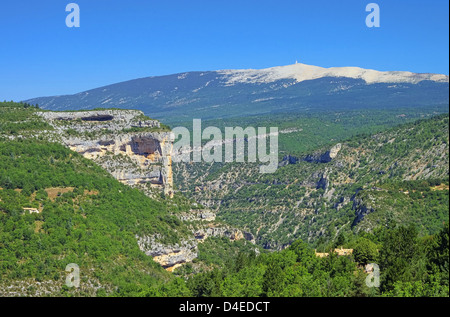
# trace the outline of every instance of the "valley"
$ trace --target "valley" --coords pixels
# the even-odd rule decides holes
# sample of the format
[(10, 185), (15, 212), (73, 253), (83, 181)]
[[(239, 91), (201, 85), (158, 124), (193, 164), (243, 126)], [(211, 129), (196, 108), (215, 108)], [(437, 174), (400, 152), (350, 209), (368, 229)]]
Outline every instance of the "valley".
[[(0, 296), (237, 296), (448, 296), (448, 262), (449, 150), (448, 75), (379, 72), (354, 68), (321, 69), (301, 64), (264, 70), (244, 70), (189, 73), (136, 80), (70, 96), (38, 98), (20, 103), (0, 102)], [(228, 127), (278, 127), (279, 148), (275, 173), (262, 174), (258, 163), (178, 162), (173, 159), (176, 126), (193, 131), (195, 118), (201, 118), (203, 127), (212, 126), (222, 130)], [(73, 290), (64, 285), (65, 266), (74, 262), (81, 267), (81, 287)], [(382, 287), (373, 290), (364, 283), (368, 263), (378, 263), (382, 271)], [(252, 138), (244, 139), (244, 157), (248, 158), (247, 146)], [(225, 147), (237, 141), (222, 140), (220, 146)], [(202, 146), (209, 140), (196, 140)]]

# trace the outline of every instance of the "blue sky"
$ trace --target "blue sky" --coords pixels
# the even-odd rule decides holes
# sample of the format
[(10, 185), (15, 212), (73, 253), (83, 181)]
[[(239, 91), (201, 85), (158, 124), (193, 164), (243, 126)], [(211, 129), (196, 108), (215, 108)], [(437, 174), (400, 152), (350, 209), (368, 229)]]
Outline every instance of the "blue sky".
[[(188, 71), (249, 68), (262, 68), (292, 64), (297, 60), (303, 63), (325, 67), (340, 66), (356, 66), (379, 70), (399, 70), (449, 74), (449, 2), (445, 0), (420, 1), (414, 0), (316, 0), (312, 1), (258, 0), (212, 0), (208, 1), (138, 0), (119, 1), (105, 0), (17, 0), (0, 3), (0, 100), (20, 100), (41, 96), (70, 94), (126, 80)], [(378, 3), (381, 10), (381, 27), (369, 29), (365, 24), (365, 6), (372, 1)], [(71, 2), (78, 3), (81, 13), (81, 28), (67, 28), (65, 6)]]

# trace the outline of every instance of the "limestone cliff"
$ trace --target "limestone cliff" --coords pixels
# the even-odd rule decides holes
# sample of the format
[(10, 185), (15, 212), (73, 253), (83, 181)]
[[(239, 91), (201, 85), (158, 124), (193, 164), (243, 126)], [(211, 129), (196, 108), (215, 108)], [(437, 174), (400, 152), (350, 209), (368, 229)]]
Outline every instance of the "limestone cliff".
[(318, 153), (310, 155), (308, 155), (303, 159), (308, 162), (324, 163), (328, 163), (335, 159), (342, 148), (342, 144), (337, 144), (334, 146), (328, 151), (322, 154)]
[(160, 122), (147, 118), (141, 111), (127, 110), (100, 110), (96, 111), (62, 112), (43, 112), (37, 113), (54, 127), (60, 140), (71, 149), (98, 163), (122, 183), (143, 188), (161, 188), (167, 196), (173, 196), (173, 182), (171, 153), (174, 139), (172, 133), (161, 126)]
[(172, 271), (184, 264), (190, 262), (198, 256), (197, 242), (192, 239), (185, 240), (175, 245), (166, 245), (159, 243), (155, 237), (137, 237), (139, 248), (146, 254), (153, 257), (153, 260), (158, 263), (164, 268), (169, 271)]
[(339, 143), (334, 146), (328, 151), (324, 153), (317, 153), (306, 155), (305, 157), (301, 158), (295, 156), (289, 155), (285, 155), (282, 160), (279, 164), (279, 167), (283, 167), (289, 165), (297, 164), (302, 160), (307, 162), (314, 163), (328, 163), (337, 157), (342, 148), (342, 144)]
[(213, 222), (213, 219), (201, 219), (208, 223), (192, 231), (195, 234), (191, 237), (173, 245), (165, 245), (159, 242), (158, 241), (159, 236), (136, 236), (140, 250), (146, 254), (153, 257), (153, 260), (161, 265), (162, 267), (171, 272), (184, 264), (191, 262), (198, 257), (198, 244), (203, 242), (210, 237), (226, 237), (232, 241), (245, 240), (255, 245), (255, 237), (250, 233), (224, 225), (218, 225)]

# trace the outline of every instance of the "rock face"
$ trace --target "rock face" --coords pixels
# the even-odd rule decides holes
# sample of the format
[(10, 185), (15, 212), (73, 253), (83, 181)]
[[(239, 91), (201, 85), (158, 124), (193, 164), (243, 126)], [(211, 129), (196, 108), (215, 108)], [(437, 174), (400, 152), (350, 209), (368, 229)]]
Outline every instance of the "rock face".
[(199, 230), (195, 233), (195, 238), (200, 242), (204, 241), (207, 237), (224, 237), (228, 238), (233, 241), (237, 241), (245, 239), (245, 240), (249, 241), (254, 244), (255, 240), (254, 236), (250, 233), (242, 231), (238, 229), (226, 227), (212, 227), (208, 228), (204, 228)]
[(136, 236), (139, 247), (147, 256), (152, 256), (154, 261), (160, 264), (162, 267), (171, 272), (182, 265), (193, 261), (198, 255), (198, 244), (203, 242), (210, 237), (226, 237), (232, 241), (236, 241), (244, 239), (255, 245), (255, 237), (250, 233), (226, 226), (216, 226), (212, 223), (209, 223), (209, 226), (201, 228), (195, 231), (193, 237), (184, 240), (177, 244), (171, 245), (165, 245), (159, 242), (159, 236), (146, 236), (142, 237)]
[(328, 155), (330, 159), (331, 160), (335, 158), (336, 158), (336, 157), (342, 148), (342, 144), (339, 143), (332, 147), (328, 153)]
[(322, 154), (317, 154), (309, 155), (304, 158), (305, 161), (313, 163), (313, 162), (318, 163), (328, 163), (335, 159), (342, 148), (342, 144), (337, 144), (334, 146), (328, 151)]
[(355, 212), (355, 218), (353, 222), (352, 227), (356, 226), (357, 224), (363, 220), (365, 216), (371, 213), (375, 212), (375, 209), (360, 198), (356, 197), (354, 198), (353, 199), (353, 209)]
[[(160, 128), (161, 125), (159, 121), (145, 118), (143, 112), (132, 110), (100, 110), (96, 111), (85, 111), (63, 112), (45, 112), (37, 113), (47, 121), (54, 122), (61, 121), (70, 122), (71, 128), (80, 131), (88, 129), (91, 131), (107, 129), (111, 131), (119, 131), (132, 128), (142, 128), (146, 127), (151, 128)], [(94, 123), (92, 124), (85, 124), (87, 123)]]
[(146, 118), (142, 112), (129, 110), (102, 110), (100, 111), (65, 112), (45, 112), (37, 113), (41, 116), (55, 128), (63, 143), (71, 149), (96, 162), (112, 174), (116, 179), (125, 184), (132, 186), (148, 185), (153, 188), (161, 188), (167, 196), (173, 196), (172, 160), (171, 155), (174, 138), (171, 132), (158, 131), (162, 125), (157, 121)]
[(198, 256), (197, 249), (197, 242), (193, 240), (185, 240), (180, 243), (175, 245), (169, 246), (164, 245), (156, 241), (155, 237), (137, 237), (138, 241), (139, 248), (147, 255), (153, 257), (154, 261), (158, 263), (162, 266), (168, 271), (172, 271), (184, 264), (190, 262)]
[[(328, 163), (335, 159), (342, 148), (342, 144), (337, 144), (334, 146), (328, 151), (324, 153), (320, 154), (314, 154), (308, 155), (303, 158), (304, 161), (311, 163)], [(289, 155), (285, 155), (279, 165), (279, 167), (283, 167), (292, 164), (297, 164), (301, 159), (295, 156)]]
[(280, 167), (286, 166), (292, 164), (297, 164), (299, 162), (299, 158), (291, 155), (286, 155), (282, 158), (284, 159), (279, 163), (279, 167)]
[(178, 216), (181, 221), (198, 221), (198, 220), (206, 222), (211, 222), (216, 220), (216, 214), (212, 212), (209, 210), (194, 210), (190, 209), (189, 213), (182, 213)]

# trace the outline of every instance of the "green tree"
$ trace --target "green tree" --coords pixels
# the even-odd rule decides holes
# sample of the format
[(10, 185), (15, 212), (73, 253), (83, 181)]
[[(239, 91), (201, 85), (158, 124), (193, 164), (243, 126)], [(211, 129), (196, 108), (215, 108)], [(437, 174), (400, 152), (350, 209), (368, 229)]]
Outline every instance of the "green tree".
[(366, 238), (359, 238), (356, 243), (353, 254), (354, 256), (355, 261), (363, 265), (374, 262), (377, 262), (378, 258), (378, 246), (373, 242)]
[(449, 223), (447, 222), (444, 227), (439, 234), (434, 237), (433, 241), (433, 245), (429, 253), (429, 262), (428, 266), (430, 273), (439, 276), (440, 284), (447, 288), (447, 292), (448, 294), (449, 282)]
[(417, 229), (412, 225), (406, 227), (402, 226), (388, 231), (385, 235), (383, 241), (383, 247), (380, 252), (381, 287), (383, 291), (393, 289), (395, 282), (412, 282), (421, 280), (425, 269), (423, 260), (424, 254), (422, 245), (419, 245)]
[(283, 289), (284, 283), (284, 274), (282, 269), (278, 263), (273, 260), (268, 266), (265, 273), (263, 277), (263, 282), (262, 287), (264, 296), (270, 297), (275, 296), (281, 293)]

